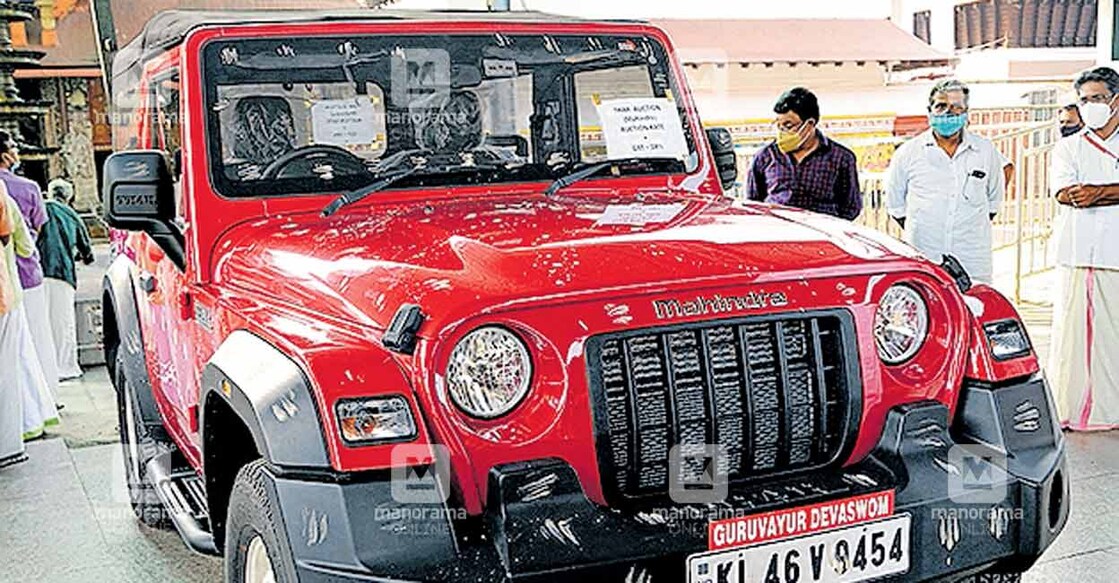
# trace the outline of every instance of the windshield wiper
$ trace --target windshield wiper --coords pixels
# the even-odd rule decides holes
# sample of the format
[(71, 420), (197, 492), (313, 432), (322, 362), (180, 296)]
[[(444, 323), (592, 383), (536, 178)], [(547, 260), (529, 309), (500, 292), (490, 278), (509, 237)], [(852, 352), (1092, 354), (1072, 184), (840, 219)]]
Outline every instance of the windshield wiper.
[(323, 209), (322, 216), (327, 217), (335, 213), (344, 206), (360, 201), (370, 195), (385, 189), (405, 178), (421, 172), (425, 175), (466, 171), (482, 171), (506, 169), (503, 165), (480, 163), (469, 163), (430, 165), (426, 159), (421, 159), (412, 166), (388, 175), (366, 186), (354, 190), (338, 197)]
[(609, 160), (598, 163), (576, 170), (553, 181), (550, 185), (544, 192), (546, 197), (552, 197), (560, 190), (585, 179), (609, 167), (647, 162), (659, 163), (670, 162), (681, 162), (677, 159), (673, 158), (628, 158), (630, 159), (613, 160)]
[(341, 195), (326, 206), (321, 213), (323, 217), (329, 217), (345, 206), (361, 200), (372, 194), (385, 189), (399, 181), (418, 172), (423, 167), (421, 163), (387, 176), (367, 185)]

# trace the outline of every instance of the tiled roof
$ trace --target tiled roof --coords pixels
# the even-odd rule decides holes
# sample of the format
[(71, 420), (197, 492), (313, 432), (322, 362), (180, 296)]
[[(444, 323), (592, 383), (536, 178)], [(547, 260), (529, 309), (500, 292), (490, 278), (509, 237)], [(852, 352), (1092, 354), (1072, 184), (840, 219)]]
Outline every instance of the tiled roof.
[(885, 19), (773, 19), (769, 20), (658, 20), (653, 23), (667, 30), (677, 48), (682, 50), (684, 60), (693, 62), (772, 63), (879, 61), (894, 62), (949, 62), (953, 57), (942, 53)]
[(50, 47), (34, 46), (33, 49), (46, 52), (46, 56), (41, 62), (42, 67), (57, 68), (92, 67), (99, 65), (89, 0), (78, 0), (74, 4), (73, 9), (64, 15), (56, 24), (56, 34), (59, 44)]

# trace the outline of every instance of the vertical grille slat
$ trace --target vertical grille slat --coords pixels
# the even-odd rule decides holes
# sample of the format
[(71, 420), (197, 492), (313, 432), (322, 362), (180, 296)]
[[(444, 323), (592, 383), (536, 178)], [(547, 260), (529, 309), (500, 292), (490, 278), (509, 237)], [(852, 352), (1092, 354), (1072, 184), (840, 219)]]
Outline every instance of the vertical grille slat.
[(630, 417), (635, 422), (634, 441), (635, 451), (633, 457), (634, 487), (642, 490), (656, 487), (667, 481), (670, 422), (668, 414), (668, 393), (665, 378), (666, 369), (660, 335), (642, 335), (629, 338), (625, 341), (625, 349), (630, 363), (631, 373), (629, 396), (636, 405)]
[[(826, 453), (827, 445), (827, 436), (829, 432), (829, 411), (833, 405), (839, 405), (830, 400), (826, 384), (826, 376), (829, 369), (834, 371), (835, 365), (825, 365), (821, 347), (822, 342), (818, 341), (813, 343), (814, 358), (816, 363), (816, 375), (822, 382), (816, 383), (818, 410), (816, 429), (814, 436), (814, 450), (817, 455)], [(813, 319), (811, 331), (814, 338), (822, 340), (822, 333), (819, 320)]]
[[(858, 392), (850, 381), (843, 344), (847, 325), (838, 315), (800, 315), (748, 318), (602, 336), (591, 340), (596, 356), (591, 363), (592, 406), (599, 430), (600, 468), (607, 491), (629, 498), (668, 493), (669, 451), (676, 445), (696, 451), (706, 443), (718, 443), (727, 453), (729, 479), (733, 482), (821, 467), (835, 459), (845, 445)], [(683, 481), (696, 477), (703, 467), (685, 462), (680, 469)]]

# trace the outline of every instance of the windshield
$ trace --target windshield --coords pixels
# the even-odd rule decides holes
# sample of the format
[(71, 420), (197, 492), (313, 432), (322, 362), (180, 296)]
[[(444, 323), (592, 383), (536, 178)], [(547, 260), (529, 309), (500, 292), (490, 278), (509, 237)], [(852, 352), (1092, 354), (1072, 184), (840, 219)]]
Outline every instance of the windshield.
[(204, 52), (210, 153), (214, 184), (226, 196), (257, 196), (332, 192), (363, 187), (406, 162), (434, 169), (402, 178), (393, 188), (424, 187), (554, 179), (603, 160), (647, 158), (649, 163), (627, 166), (626, 174), (691, 172), (698, 166), (697, 150), (663, 46), (642, 36), (489, 35), (416, 35), (224, 40), (208, 44)]

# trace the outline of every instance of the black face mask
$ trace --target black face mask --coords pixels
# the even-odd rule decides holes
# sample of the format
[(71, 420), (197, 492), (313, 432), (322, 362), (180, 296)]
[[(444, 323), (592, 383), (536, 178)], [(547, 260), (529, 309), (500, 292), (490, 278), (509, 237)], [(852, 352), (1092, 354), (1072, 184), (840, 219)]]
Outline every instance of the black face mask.
[(1079, 132), (1083, 129), (1082, 125), (1078, 126), (1060, 126), (1060, 132), (1063, 137), (1067, 137), (1075, 134)]

